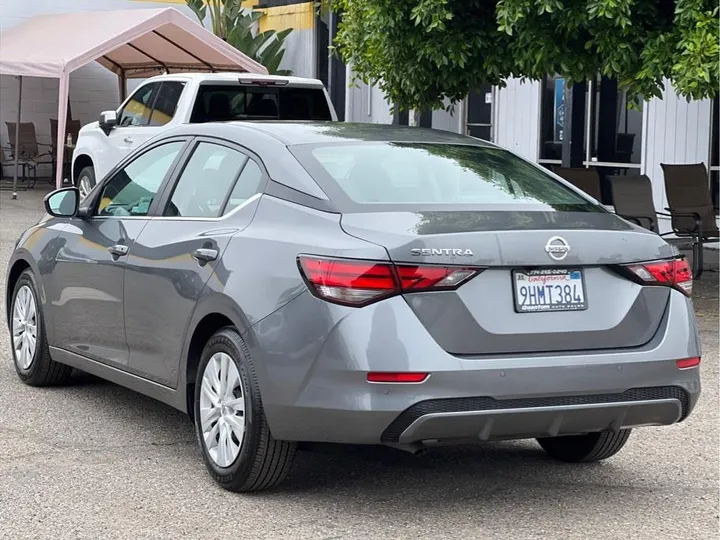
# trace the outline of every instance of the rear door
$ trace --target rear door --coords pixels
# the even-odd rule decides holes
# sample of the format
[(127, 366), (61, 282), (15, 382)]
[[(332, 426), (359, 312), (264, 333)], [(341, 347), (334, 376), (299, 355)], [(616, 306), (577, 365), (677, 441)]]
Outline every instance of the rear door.
[(257, 159), (239, 147), (212, 139), (199, 138), (195, 141), (193, 149), (175, 182), (170, 184), (163, 197), (157, 216), (153, 217), (136, 240), (128, 256), (124, 285), (126, 332), (130, 350), (130, 367), (132, 371), (158, 383), (173, 387), (177, 384), (178, 369), (183, 352), (182, 348), (190, 319), (207, 281), (212, 277), (223, 282), (232, 270), (222, 266), (222, 255), (231, 237), (250, 223), (266, 176)]
[(367, 143), (291, 148), (343, 210), (342, 227), (347, 233), (385, 247), (391, 260), (405, 265), (444, 265), (481, 267), (485, 270), (456, 290), (406, 294), (406, 301), (440, 346), (454, 354), (472, 356), (633, 347), (649, 342), (663, 319), (669, 293), (667, 288), (642, 287), (613, 271), (615, 265), (673, 256), (672, 249), (657, 236), (628, 223), (592, 203), (539, 168), (499, 148), (449, 144)]
[(109, 142), (117, 151), (118, 161), (123, 157), (162, 131), (164, 126), (173, 120), (180, 97), (185, 85), (185, 81), (170, 81), (152, 82), (138, 88), (122, 107), (118, 114), (118, 125), (109, 133)]

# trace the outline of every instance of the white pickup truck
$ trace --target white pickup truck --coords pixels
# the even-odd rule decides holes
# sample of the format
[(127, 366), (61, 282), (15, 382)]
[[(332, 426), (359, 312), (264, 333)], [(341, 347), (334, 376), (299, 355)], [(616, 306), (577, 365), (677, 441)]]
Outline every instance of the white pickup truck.
[(128, 153), (163, 131), (179, 124), (237, 120), (316, 120), (337, 121), (337, 116), (325, 88), (319, 80), (243, 73), (185, 73), (173, 75), (162, 75), (148, 79), (133, 92), (116, 111), (106, 111), (100, 114), (100, 120), (84, 126), (80, 131), (72, 159), (72, 179), (83, 197)]

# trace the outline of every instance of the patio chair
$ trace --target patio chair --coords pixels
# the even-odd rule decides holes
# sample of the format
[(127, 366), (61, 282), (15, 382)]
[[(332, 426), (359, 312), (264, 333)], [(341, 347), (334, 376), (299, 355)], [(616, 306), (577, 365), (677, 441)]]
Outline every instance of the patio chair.
[(650, 179), (645, 175), (612, 175), (607, 177), (611, 186), (615, 213), (621, 217), (633, 222), (642, 227), (659, 234), (657, 214), (670, 217), (670, 214), (656, 212), (653, 200), (652, 185)]
[[(22, 169), (22, 180), (29, 179), (29, 173), (33, 174), (33, 187), (37, 180), (37, 165), (41, 163), (52, 163), (44, 158), (53, 158), (50, 151), (41, 152), (39, 147), (46, 147), (50, 148), (50, 145), (37, 142), (35, 127), (32, 122), (21, 122), (19, 125), (19, 135), (18, 164)], [(16, 123), (12, 122), (6, 122), (11, 154), (10, 153), (9, 159), (14, 162), (16, 150), (15, 147), (15, 139)]]
[(720, 237), (710, 191), (707, 169), (703, 163), (689, 164), (660, 164), (663, 170), (666, 191), (669, 207), (665, 209), (671, 215), (671, 226), (674, 233), (679, 237), (692, 239), (694, 259), (694, 271), (695, 277), (699, 277), (703, 270), (703, 243), (719, 241)]
[(555, 167), (553, 172), (600, 202), (602, 197), (599, 174), (595, 168), (575, 168)]
[[(53, 184), (55, 175), (57, 163), (56, 164), (57, 154), (57, 119), (50, 118), (51, 132), (51, 153), (53, 174), (51, 180)], [(73, 144), (76, 144), (81, 126), (81, 122), (78, 120), (67, 119), (66, 124), (65, 135), (62, 142), (64, 145), (66, 142), (66, 138), (69, 133), (72, 137)], [(72, 150), (66, 147), (64, 155), (64, 167), (69, 167), (72, 156)]]

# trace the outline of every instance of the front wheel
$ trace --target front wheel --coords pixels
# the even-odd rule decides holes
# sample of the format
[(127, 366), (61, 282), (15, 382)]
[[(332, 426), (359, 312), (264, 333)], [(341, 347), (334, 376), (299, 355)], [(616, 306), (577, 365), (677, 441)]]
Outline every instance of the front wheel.
[(259, 491), (273, 487), (282, 482), (291, 467), (297, 443), (275, 440), (270, 432), (264, 413), (259, 388), (247, 347), (239, 334), (233, 328), (226, 328), (217, 332), (206, 344), (198, 370), (195, 391), (195, 416), (196, 432), (206, 466), (214, 480), (222, 487), (230, 491), (241, 492)]
[(39, 301), (38, 288), (33, 273), (28, 269), (21, 274), (14, 288), (11, 310), (11, 350), (17, 374), (24, 383), (33, 386), (47, 386), (63, 384), (68, 381), (72, 368), (52, 360), (46, 336), (42, 307)]
[(575, 463), (600, 461), (615, 455), (624, 447), (631, 433), (631, 429), (625, 429), (617, 432), (600, 432), (574, 436), (566, 436), (542, 438), (537, 439), (541, 447), (552, 457), (562, 461)]
[(81, 200), (85, 198), (96, 185), (96, 180), (94, 168), (93, 166), (85, 166), (79, 173), (76, 185), (80, 193)]

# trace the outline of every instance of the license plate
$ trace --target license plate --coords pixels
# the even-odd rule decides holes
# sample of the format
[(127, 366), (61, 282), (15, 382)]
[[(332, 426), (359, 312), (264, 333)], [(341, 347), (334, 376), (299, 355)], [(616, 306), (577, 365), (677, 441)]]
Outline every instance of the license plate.
[(520, 313), (535, 312), (564, 311), (578, 311), (587, 309), (584, 281), (582, 270), (572, 269), (551, 268), (549, 269), (517, 270), (513, 271), (513, 281), (515, 310)]

